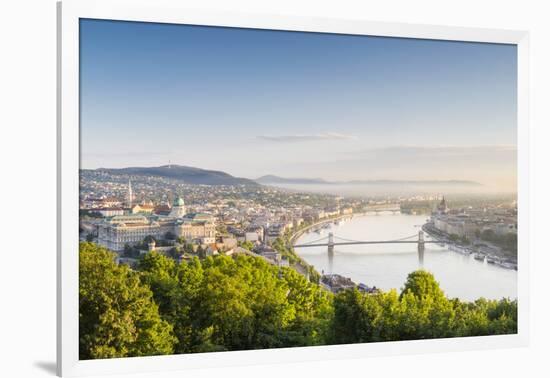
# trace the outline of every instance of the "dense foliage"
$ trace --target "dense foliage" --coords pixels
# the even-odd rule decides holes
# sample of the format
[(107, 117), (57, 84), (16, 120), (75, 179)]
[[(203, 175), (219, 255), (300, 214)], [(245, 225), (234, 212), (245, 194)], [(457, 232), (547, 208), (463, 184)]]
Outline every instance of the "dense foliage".
[(278, 268), (259, 258), (244, 255), (209, 257), (202, 260), (195, 258), (179, 264), (172, 259), (155, 252), (148, 253), (141, 259), (136, 271), (115, 263), (115, 254), (90, 243), (82, 243), (80, 247), (80, 355), (82, 359), (163, 354), (305, 346), (331, 344), (514, 333), (517, 327), (517, 305), (515, 301), (490, 301), (481, 299), (471, 304), (446, 298), (432, 274), (419, 270), (410, 274), (401, 293), (394, 290), (372, 295), (350, 289), (334, 295), (290, 268)]
[(517, 302), (504, 299), (499, 301), (480, 299), (472, 303), (465, 303), (455, 299), (447, 299), (432, 275), (421, 270), (410, 274), (400, 295), (394, 290), (374, 295), (365, 295), (356, 290), (349, 290), (336, 295), (334, 299), (333, 343), (355, 343), (453, 337), (517, 333)]
[(124, 357), (125, 356), (141, 356), (173, 353), (175, 340), (171, 325), (159, 316), (158, 307), (153, 298), (153, 294), (149, 287), (141, 282), (139, 273), (131, 271), (127, 266), (115, 264), (112, 253), (91, 243), (80, 243), (79, 284), (79, 347), (80, 359)]

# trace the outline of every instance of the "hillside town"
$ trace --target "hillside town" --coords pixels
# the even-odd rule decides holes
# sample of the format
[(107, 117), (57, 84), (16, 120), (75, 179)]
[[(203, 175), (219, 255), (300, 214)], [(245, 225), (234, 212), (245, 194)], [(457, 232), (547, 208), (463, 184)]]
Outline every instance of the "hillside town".
[(279, 266), (287, 266), (297, 262), (292, 254), (275, 250), (273, 246), (276, 242), (281, 243), (285, 235), (315, 222), (353, 214), (354, 210), (364, 207), (368, 202), (360, 199), (348, 199), (327, 195), (291, 193), (279, 189), (260, 186), (247, 187), (229, 186), (185, 185), (180, 182), (163, 178), (140, 177), (132, 179), (125, 177), (122, 183), (120, 178), (102, 175), (81, 175), (80, 224), (81, 240), (93, 241), (117, 253), (121, 262), (133, 263), (140, 255), (154, 249), (182, 260), (197, 255), (207, 256), (221, 254), (254, 253)]

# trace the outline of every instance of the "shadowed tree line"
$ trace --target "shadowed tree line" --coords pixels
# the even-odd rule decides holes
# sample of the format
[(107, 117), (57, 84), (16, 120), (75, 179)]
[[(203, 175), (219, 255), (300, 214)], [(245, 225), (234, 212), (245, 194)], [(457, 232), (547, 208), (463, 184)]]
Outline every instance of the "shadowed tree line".
[(142, 258), (136, 271), (116, 263), (114, 254), (94, 244), (85, 242), (80, 244), (80, 358), (85, 359), (286, 347), (483, 335), (517, 333), (517, 302), (504, 299), (499, 301), (480, 299), (472, 303), (446, 298), (433, 276), (425, 271), (411, 272), (401, 293), (394, 290), (370, 295), (352, 289), (334, 295), (291, 269), (272, 266), (262, 259), (241, 255), (234, 257), (223, 256), (195, 259), (179, 264), (170, 258), (152, 251)]

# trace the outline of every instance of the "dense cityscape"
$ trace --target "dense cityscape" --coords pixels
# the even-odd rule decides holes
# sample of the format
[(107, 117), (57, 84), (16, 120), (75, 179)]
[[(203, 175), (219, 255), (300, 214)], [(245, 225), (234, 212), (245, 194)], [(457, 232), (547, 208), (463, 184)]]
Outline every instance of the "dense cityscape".
[[(289, 266), (319, 282), (319, 274), (294, 252), (293, 244), (302, 233), (318, 231), (325, 224), (377, 211), (383, 212), (397, 205), (400, 212), (427, 215), (423, 230), (437, 240), (448, 243), (453, 251), (463, 254), (472, 254), (475, 259), (510, 269), (517, 269), (517, 206), (512, 196), (478, 198), (458, 197), (453, 207), (439, 194), (390, 197), (344, 197), (326, 194), (295, 192), (265, 185), (191, 185), (172, 178), (149, 176), (133, 176), (113, 174), (99, 170), (84, 170), (81, 174), (80, 232), (82, 240), (92, 241), (117, 253), (120, 263), (135, 264), (140, 256), (153, 249), (179, 261), (190, 258), (239, 253), (259, 256), (278, 266)], [(351, 280), (337, 279), (332, 274), (324, 279), (330, 289), (339, 290), (343, 285), (349, 287)], [(377, 283), (356, 283), (364, 289)]]

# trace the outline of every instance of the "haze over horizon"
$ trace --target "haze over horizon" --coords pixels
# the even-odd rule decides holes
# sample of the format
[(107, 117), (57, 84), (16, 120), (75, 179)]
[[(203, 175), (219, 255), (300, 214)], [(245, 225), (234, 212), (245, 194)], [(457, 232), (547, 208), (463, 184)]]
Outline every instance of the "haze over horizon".
[(169, 163), (223, 171), (235, 176), (255, 179), (270, 174), (282, 177), (321, 178), (330, 181), (367, 180), (466, 180), (479, 182), (489, 188), (508, 190), (516, 188), (516, 46), (508, 45), (275, 31), (95, 20), (81, 20), (81, 167), (90, 169), (165, 165)]

